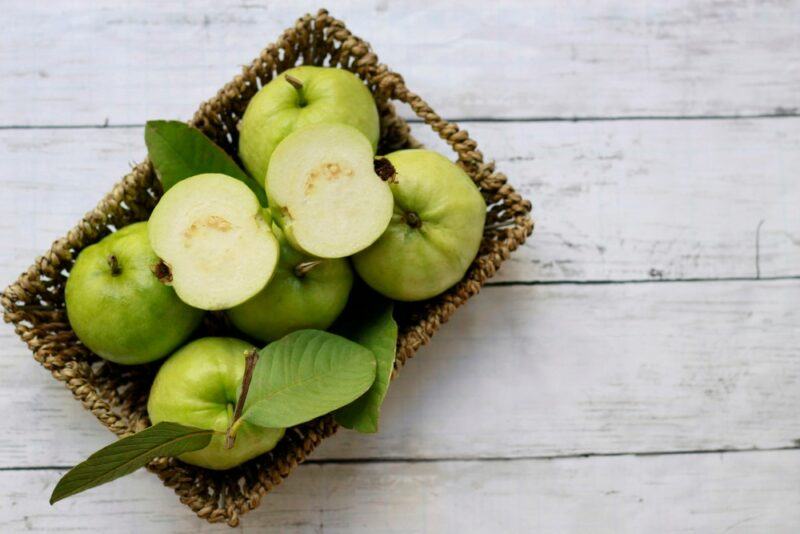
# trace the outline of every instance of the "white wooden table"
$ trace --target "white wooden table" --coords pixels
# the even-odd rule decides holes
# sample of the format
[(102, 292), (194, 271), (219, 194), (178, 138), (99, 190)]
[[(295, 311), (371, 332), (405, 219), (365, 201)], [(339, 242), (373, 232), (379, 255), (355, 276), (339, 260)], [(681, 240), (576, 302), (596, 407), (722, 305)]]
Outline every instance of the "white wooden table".
[[(350, 1), (328, 6), (437, 110), (464, 126), (515, 185), (534, 202), (537, 232), (491, 285), (458, 314), (410, 364), (389, 391), (379, 435), (363, 436), (342, 431), (242, 521), (242, 530), (293, 532), (797, 532), (800, 527), (800, 71), (800, 1), (492, 1)], [(185, 118), (298, 16), (319, 6), (311, 2), (234, 1), (156, 2), (2, 0), (0, 4), (0, 278), (4, 286), (78, 220), (145, 151), (142, 124), (150, 118)], [(63, 472), (112, 438), (32, 357), (6, 324), (0, 330), (0, 531), (189, 532), (225, 531), (196, 519), (154, 476), (142, 472), (50, 507), (46, 499)], [(413, 131), (433, 147), (442, 146), (417, 123)]]

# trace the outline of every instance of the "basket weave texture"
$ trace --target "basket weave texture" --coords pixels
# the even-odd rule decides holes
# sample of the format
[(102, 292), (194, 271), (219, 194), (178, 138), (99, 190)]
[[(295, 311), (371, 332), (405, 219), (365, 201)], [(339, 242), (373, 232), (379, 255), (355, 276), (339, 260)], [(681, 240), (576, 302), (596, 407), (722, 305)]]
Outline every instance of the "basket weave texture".
[[(350, 33), (343, 24), (323, 10), (316, 14), (303, 16), (211, 99), (202, 104), (190, 122), (235, 157), (238, 142), (237, 125), (251, 97), (274, 76), (298, 64), (324, 65), (347, 69), (359, 76), (373, 93), (381, 118), (381, 139), (379, 153), (420, 145), (410, 134), (407, 123), (396, 115), (393, 100), (408, 104), (416, 115), (453, 148), (459, 164), (479, 187), (489, 207), (481, 250), (462, 281), (444, 294), (429, 301), (397, 307), (396, 315), (400, 328), (393, 378), (404, 364), (467, 299), (478, 293), (482, 285), (532, 232), (531, 205), (507, 184), (505, 175), (495, 171), (493, 162), (486, 162), (467, 132), (442, 119), (418, 96), (407, 88), (402, 77), (380, 63), (368, 44)], [(102, 360), (81, 344), (69, 326), (64, 303), (64, 287), (67, 275), (80, 251), (116, 229), (137, 221), (146, 220), (161, 195), (161, 186), (149, 161), (144, 161), (133, 168), (97, 206), (1, 294), (5, 322), (10, 322), (38, 361), (57, 379), (64, 382), (76, 398), (116, 435), (125, 436), (149, 426), (146, 410), (147, 394), (158, 364), (124, 367)], [(325, 438), (333, 434), (338, 427), (329, 415), (290, 429), (274, 450), (227, 472), (215, 472), (188, 465), (170, 457), (154, 460), (148, 467), (199, 516), (209, 521), (238, 525), (240, 516), (258, 506), (262, 497), (284, 479)], [(210, 314), (199, 335), (227, 335), (227, 323), (217, 314)]]

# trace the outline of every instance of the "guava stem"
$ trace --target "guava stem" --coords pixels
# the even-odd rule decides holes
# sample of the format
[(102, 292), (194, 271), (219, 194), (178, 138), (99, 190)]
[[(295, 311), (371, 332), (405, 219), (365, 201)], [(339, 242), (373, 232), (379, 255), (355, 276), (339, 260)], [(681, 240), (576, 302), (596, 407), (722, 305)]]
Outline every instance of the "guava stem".
[(242, 423), (241, 416), (252, 378), (255, 366), (258, 360), (258, 353), (255, 349), (251, 349), (246, 354), (245, 370), (242, 380), (242, 389), (235, 408), (232, 421), (226, 433), (225, 448), (230, 449), (234, 447), (236, 432)]
[(302, 91), (303, 87), (302, 82), (298, 79), (290, 75), (285, 75), (284, 77), (288, 83), (294, 87), (297, 92), (299, 99), (298, 103), (301, 107), (306, 105), (307, 103), (304, 96)]
[(121, 272), (121, 268), (119, 264), (118, 260), (116, 256), (112, 254), (107, 258), (108, 264), (110, 268), (112, 276), (118, 276)]
[(309, 272), (322, 263), (322, 260), (314, 260), (297, 264), (294, 268), (294, 273), (298, 278), (302, 278), (306, 276)]
[(172, 282), (172, 275), (170, 267), (162, 260), (158, 262), (151, 267), (151, 271), (157, 278), (161, 283), (168, 285)]
[(296, 78), (292, 76), (287, 74), (285, 77), (286, 81), (290, 83), (294, 88), (298, 90), (302, 89), (303, 85), (301, 81)]
[(392, 183), (396, 182), (396, 170), (390, 161), (386, 158), (376, 158), (373, 162), (375, 174), (384, 181)]
[(405, 215), (405, 220), (408, 225), (412, 228), (420, 228), (422, 225), (422, 221), (418, 215), (414, 212), (407, 212)]

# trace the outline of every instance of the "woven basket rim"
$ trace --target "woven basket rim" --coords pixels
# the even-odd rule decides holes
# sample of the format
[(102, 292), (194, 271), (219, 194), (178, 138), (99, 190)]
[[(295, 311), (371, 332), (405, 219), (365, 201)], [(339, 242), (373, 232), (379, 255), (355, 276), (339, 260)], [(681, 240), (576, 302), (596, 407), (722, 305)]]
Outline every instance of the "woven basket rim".
[[(494, 162), (487, 162), (467, 132), (436, 114), (420, 97), (406, 88), (403, 78), (380, 62), (368, 44), (348, 31), (346, 26), (323, 9), (316, 14), (301, 17), (236, 77), (200, 106), (190, 123), (211, 137), (235, 157), (236, 122), (258, 87), (282, 71), (298, 64), (326, 64), (350, 70), (368, 83), (381, 113), (381, 144), (386, 152), (392, 148), (420, 146), (410, 134), (406, 121), (396, 115), (393, 100), (408, 104), (416, 115), (446, 142), (459, 158), (457, 162), (479, 187), (489, 206), (482, 248), (463, 280), (448, 291), (413, 310), (399, 337), (393, 378), (405, 363), (463, 303), (476, 294), (514, 250), (523, 244), (532, 231), (531, 204), (507, 184), (506, 176), (495, 170)], [(69, 327), (63, 305), (63, 285), (72, 262), (82, 248), (98, 241), (115, 228), (146, 218), (162, 191), (149, 160), (145, 160), (134, 167), (82, 220), (40, 257), (0, 294), (6, 322), (13, 323), (16, 332), (32, 351), (35, 359), (70, 389), (75, 397), (114, 433), (122, 437), (148, 426), (146, 415), (142, 415), (141, 403), (146, 401), (146, 392), (117, 393), (119, 382), (143, 383), (141, 367), (122, 367), (100, 360), (83, 347)], [(330, 415), (288, 430), (287, 436), (274, 451), (222, 475), (166, 458), (156, 460), (148, 466), (199, 516), (211, 522), (223, 522), (236, 527), (241, 515), (257, 507), (262, 497), (280, 482), (326, 438), (337, 430)]]

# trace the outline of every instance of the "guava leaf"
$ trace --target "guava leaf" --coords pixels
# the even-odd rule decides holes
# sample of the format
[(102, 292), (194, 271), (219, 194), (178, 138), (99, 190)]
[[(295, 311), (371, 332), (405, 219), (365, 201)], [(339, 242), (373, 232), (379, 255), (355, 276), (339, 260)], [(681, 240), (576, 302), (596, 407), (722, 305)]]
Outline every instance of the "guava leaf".
[(393, 303), (374, 292), (363, 292), (359, 295), (355, 291), (345, 311), (334, 327), (335, 332), (371, 350), (376, 357), (377, 365), (376, 379), (368, 391), (352, 403), (337, 410), (334, 415), (337, 422), (342, 426), (365, 433), (377, 432), (381, 405), (386, 395), (393, 370), (398, 332), (398, 327), (393, 318)]
[(161, 422), (131, 436), (123, 438), (103, 448), (91, 455), (88, 459), (72, 468), (58, 482), (50, 498), (50, 504), (97, 486), (104, 484), (131, 473), (144, 466), (154, 458), (166, 456), (177, 456), (184, 453), (202, 449), (209, 444), (214, 431), (184, 426), (176, 423)]
[(266, 193), (261, 185), (241, 169), (237, 164), (226, 152), (207, 137), (199, 130), (179, 121), (159, 121), (148, 121), (145, 128), (145, 140), (149, 156), (161, 181), (165, 191), (183, 179), (203, 173), (221, 173), (242, 181), (256, 194), (262, 206), (267, 206)]
[(255, 367), (241, 418), (258, 426), (270, 428), (288, 427), (302, 423), (328, 413), (355, 400), (369, 388), (375, 379), (376, 371), (376, 361), (372, 352), (356, 343), (334, 334), (317, 330), (301, 330), (292, 333), (269, 345), (259, 352), (259, 359)]

